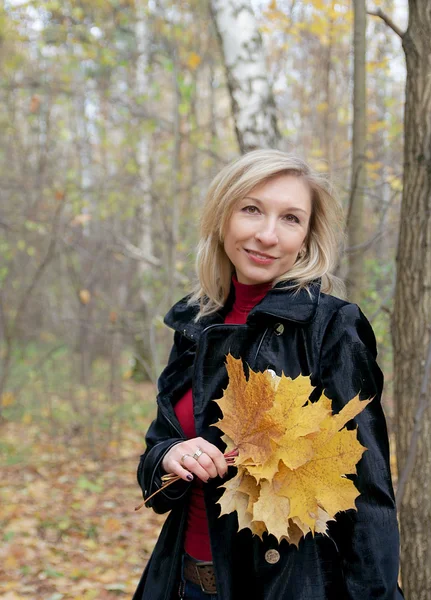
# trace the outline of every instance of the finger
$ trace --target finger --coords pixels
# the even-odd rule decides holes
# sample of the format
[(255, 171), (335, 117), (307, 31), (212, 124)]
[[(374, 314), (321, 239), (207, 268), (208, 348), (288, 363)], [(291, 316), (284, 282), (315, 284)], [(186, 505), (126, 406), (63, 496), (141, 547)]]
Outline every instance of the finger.
[(172, 461), (171, 465), (170, 472), (181, 477), (181, 479), (185, 480), (185, 481), (189, 482), (193, 481), (194, 477), (192, 473), (182, 466), (179, 462), (175, 461)]
[(211, 476), (208, 471), (207, 471), (199, 464), (197, 460), (192, 457), (193, 456), (186, 455), (183, 459), (184, 468), (191, 472), (193, 474), (200, 479), (206, 483)]
[(216, 468), (217, 473), (220, 477), (224, 477), (227, 472), (228, 465), (224, 456), (222, 452), (214, 445), (207, 441), (202, 438), (197, 438), (196, 441), (199, 441), (201, 450), (207, 454), (212, 460)]
[(163, 470), (167, 473), (174, 473), (175, 463), (180, 463), (181, 467), (181, 458), (184, 453), (188, 452), (192, 454), (192, 452), (186, 448), (187, 443), (182, 442), (172, 446), (163, 458), (161, 465)]
[(197, 459), (197, 461), (202, 468), (206, 471), (211, 478), (215, 478), (218, 474), (218, 472), (215, 463), (214, 463), (212, 458), (204, 451), (203, 452)]

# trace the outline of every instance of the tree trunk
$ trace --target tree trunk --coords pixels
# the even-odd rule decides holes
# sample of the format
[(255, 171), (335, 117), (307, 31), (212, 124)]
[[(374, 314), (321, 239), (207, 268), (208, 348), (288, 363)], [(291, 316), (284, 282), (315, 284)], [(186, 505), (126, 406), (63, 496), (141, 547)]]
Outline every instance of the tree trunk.
[(181, 156), (181, 116), (180, 112), (181, 100), (181, 92), (179, 86), (179, 66), (175, 48), (173, 48), (171, 57), (173, 66), (172, 76), (174, 93), (173, 122), (172, 174), (171, 181), (171, 202), (169, 208), (171, 215), (170, 231), (169, 232), (167, 250), (167, 289), (166, 293), (167, 303), (169, 307), (173, 305), (176, 297), (177, 247), (179, 239), (180, 217), (180, 187), (179, 183)]
[(275, 103), (271, 87), (268, 80), (261, 36), (258, 29), (254, 13), (249, 0), (211, 0), (210, 4), (215, 28), (222, 48), (236, 134), (241, 153), (260, 147), (277, 147), (280, 139), (277, 123)]
[[(399, 473), (403, 470), (411, 441), (414, 419), (417, 409), (430, 334), (431, 316), (431, 78), (431, 11), (429, 2), (409, 0), (409, 27), (402, 37), (407, 68), (405, 116), (404, 180), (397, 264), (397, 277), (393, 326), (395, 389), (397, 429), (397, 455)], [(429, 600), (431, 596), (431, 537), (429, 531), (431, 520), (431, 396), (431, 385), (427, 387), (428, 405), (424, 413), (413, 469), (408, 480), (400, 507), (402, 549), (401, 572), (406, 599)]]
[[(135, 358), (133, 369), (133, 378), (138, 381), (149, 381), (154, 379), (154, 365), (152, 347), (152, 330), (150, 305), (152, 305), (152, 286), (145, 283), (152, 267), (142, 260), (138, 262), (137, 272), (141, 286), (139, 292), (140, 307), (138, 312), (139, 322), (134, 342)], [(147, 133), (139, 139), (136, 150), (136, 158), (138, 169), (138, 185), (141, 202), (136, 212), (137, 220), (139, 227), (139, 248), (146, 256), (153, 256), (152, 221), (153, 211), (151, 189), (152, 174), (150, 153), (151, 135)], [(135, 84), (137, 99), (149, 94), (149, 77), (148, 73), (150, 38), (147, 23), (146, 4), (141, 0), (136, 1), (136, 20), (135, 33), (138, 56), (136, 67), (136, 75)]]
[(347, 222), (348, 244), (350, 249), (348, 257), (349, 259), (347, 281), (348, 296), (350, 301), (360, 304), (362, 292), (364, 288), (363, 259), (363, 250), (358, 248), (364, 240), (363, 227), (364, 195), (366, 183), (366, 13), (365, 0), (354, 0), (354, 81), (353, 104), (354, 109), (351, 181), (351, 188)]

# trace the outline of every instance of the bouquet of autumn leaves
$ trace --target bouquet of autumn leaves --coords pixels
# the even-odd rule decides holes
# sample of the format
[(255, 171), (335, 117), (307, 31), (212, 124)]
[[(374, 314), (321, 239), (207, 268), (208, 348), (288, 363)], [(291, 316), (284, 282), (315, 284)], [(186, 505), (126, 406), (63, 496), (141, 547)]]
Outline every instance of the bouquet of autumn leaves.
[(248, 381), (245, 376), (241, 359), (234, 359), (229, 353), (227, 360), (229, 383), (222, 398), (216, 401), (222, 410), (223, 418), (215, 424), (224, 434), (223, 439), (227, 446), (226, 454), (238, 454), (234, 463), (238, 470), (236, 476), (224, 484), (225, 491), (220, 499), (221, 515), (237, 511), (239, 529), (248, 528), (261, 538), (264, 531), (274, 535), (279, 542), (284, 539), (298, 546), (301, 538), (309, 533), (327, 533), (327, 522), (334, 519), (337, 512), (355, 508), (355, 499), (360, 495), (353, 482), (344, 476), (356, 473), (356, 465), (365, 449), (357, 439), (356, 430), (344, 429), (345, 424), (362, 411), (371, 400), (360, 401), (358, 396), (349, 401), (338, 414), (332, 414), (332, 402), (323, 394), (317, 402), (310, 402), (309, 397), (313, 389), (309, 377), (300, 376), (293, 380), (285, 376), (277, 377), (269, 371), (253, 372), (250, 368)]

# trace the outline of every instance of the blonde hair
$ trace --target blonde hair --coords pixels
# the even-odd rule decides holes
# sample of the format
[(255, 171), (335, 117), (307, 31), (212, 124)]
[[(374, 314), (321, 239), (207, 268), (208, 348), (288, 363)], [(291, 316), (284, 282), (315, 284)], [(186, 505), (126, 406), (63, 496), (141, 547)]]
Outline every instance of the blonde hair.
[(242, 156), (222, 169), (211, 183), (207, 193), (200, 222), (200, 240), (198, 244), (196, 260), (196, 269), (198, 280), (188, 301), (189, 304), (199, 303), (200, 307), (196, 320), (217, 310), (224, 305), (229, 294), (234, 266), (226, 254), (224, 248), (224, 234), (235, 205), (255, 187), (276, 176), (283, 175), (291, 175), (299, 177), (308, 184), (311, 191), (312, 203), (312, 211), (305, 243), (305, 249), (290, 270), (273, 281), (273, 285), (282, 282), (289, 282), (289, 286), (298, 289), (307, 288), (314, 279), (322, 278), (322, 292), (342, 292), (342, 284), (331, 272), (336, 266), (339, 246), (342, 238), (342, 210), (324, 176), (312, 170), (308, 164), (300, 158), (277, 150), (266, 149), (252, 151)]

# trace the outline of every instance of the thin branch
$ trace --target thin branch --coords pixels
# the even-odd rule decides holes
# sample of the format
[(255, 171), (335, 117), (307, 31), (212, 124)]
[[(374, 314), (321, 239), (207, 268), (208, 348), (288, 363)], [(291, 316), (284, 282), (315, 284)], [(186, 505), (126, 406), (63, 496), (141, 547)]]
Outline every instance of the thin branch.
[(359, 251), (364, 251), (373, 246), (373, 244), (381, 238), (390, 234), (395, 229), (398, 224), (398, 221), (385, 228), (383, 225), (385, 213), (383, 213), (383, 217), (380, 224), (378, 229), (374, 235), (369, 239), (359, 244), (353, 246), (349, 246), (343, 249), (343, 252), (347, 254), (353, 253)]
[(366, 241), (356, 245), (347, 247), (344, 250), (345, 253), (348, 254), (354, 253), (358, 251), (364, 251), (371, 247), (372, 245), (391, 230), (379, 229), (370, 239)]
[(143, 252), (141, 249), (130, 242), (124, 237), (117, 234), (116, 238), (117, 244), (113, 246), (113, 250), (125, 256), (134, 260), (143, 261), (151, 266), (156, 267), (161, 267), (161, 261), (156, 257), (152, 256), (147, 253)]
[[(5, 330), (7, 334), (6, 341), (6, 350), (3, 357), (3, 371), (0, 377), (0, 397), (5, 387), (10, 375), (10, 366), (12, 358), (13, 342), (15, 334), (19, 326), (21, 317), (24, 313), (30, 300), (32, 292), (37, 285), (48, 265), (54, 256), (57, 242), (58, 232), (60, 225), (61, 214), (65, 204), (63, 200), (58, 206), (54, 215), (52, 227), (52, 233), (50, 242), (44, 258), (38, 267), (22, 297), (16, 310), (15, 315), (10, 326)], [(4, 311), (2, 307), (3, 317), (5, 320)]]
[(428, 353), (422, 382), (417, 410), (414, 419), (414, 426), (410, 442), (407, 459), (398, 482), (396, 497), (396, 503), (400, 506), (402, 502), (405, 490), (406, 484), (414, 466), (419, 438), (423, 422), (423, 416), (429, 401), (427, 393), (429, 380), (431, 369), (431, 326), (429, 330), (430, 337), (428, 349)]
[(377, 316), (381, 311), (387, 312), (390, 314), (392, 314), (390, 310), (386, 307), (386, 304), (393, 298), (395, 291), (395, 279), (392, 284), (391, 288), (389, 292), (383, 300), (381, 304), (369, 318), (369, 321), (372, 323)]
[(38, 283), (43, 273), (54, 255), (58, 239), (58, 231), (60, 224), (60, 218), (65, 204), (63, 199), (58, 206), (55, 212), (52, 227), (52, 234), (50, 242), (44, 258), (38, 267), (22, 297), (21, 301), (16, 311), (15, 317), (11, 329), (12, 335), (14, 335), (19, 323), (21, 316), (25, 311), (33, 290)]
[[(355, 195), (358, 185), (359, 174), (361, 169), (356, 169), (353, 175), (353, 179), (348, 202), (348, 207), (345, 225), (346, 232), (349, 228), (349, 227), (353, 205)], [(362, 169), (364, 165), (361, 165)]]
[[(40, 359), (31, 367), (32, 372), (36, 373), (37, 375), (41, 375), (42, 368), (45, 362), (51, 358), (51, 356), (61, 349), (66, 348), (66, 344), (62, 344), (59, 345), (52, 348)], [(11, 391), (16, 398), (28, 384), (34, 385), (34, 381), (32, 378), (31, 383), (27, 377), (21, 381), (21, 383), (15, 387), (11, 387)]]
[(0, 227), (8, 231), (12, 229), (11, 228), (7, 223), (0, 221)]
[(367, 14), (372, 16), (376, 16), (382, 19), (386, 24), (389, 27), (402, 39), (403, 39), (404, 33), (390, 18), (390, 17), (379, 8), (374, 11), (367, 11)]

